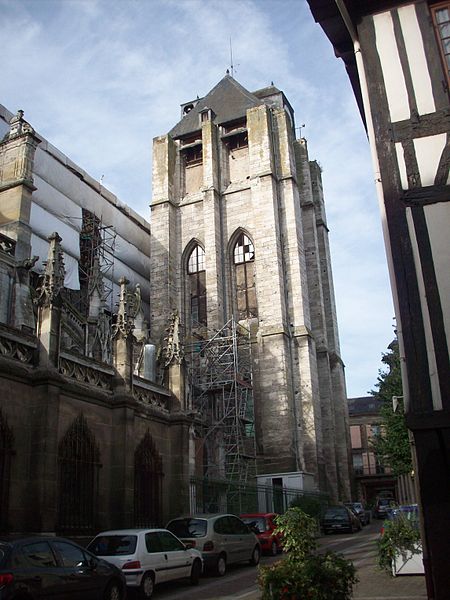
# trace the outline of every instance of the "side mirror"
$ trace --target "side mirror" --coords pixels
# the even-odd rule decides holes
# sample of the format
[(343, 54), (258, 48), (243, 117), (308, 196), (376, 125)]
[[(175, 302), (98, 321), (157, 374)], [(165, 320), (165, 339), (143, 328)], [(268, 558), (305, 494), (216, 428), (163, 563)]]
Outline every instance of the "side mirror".
[(192, 549), (195, 546), (190, 542), (188, 542), (184, 544), (186, 550)]

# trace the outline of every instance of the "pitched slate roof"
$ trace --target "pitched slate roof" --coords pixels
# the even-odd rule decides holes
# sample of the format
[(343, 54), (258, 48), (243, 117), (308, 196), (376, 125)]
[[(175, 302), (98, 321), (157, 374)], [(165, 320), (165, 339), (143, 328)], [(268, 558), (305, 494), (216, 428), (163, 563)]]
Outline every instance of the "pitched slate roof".
[(216, 116), (213, 120), (217, 125), (245, 117), (247, 109), (263, 104), (263, 102), (242, 86), (233, 78), (227, 74), (206, 96), (198, 101), (197, 105), (174, 126), (169, 133), (174, 138), (183, 136), (196, 131), (200, 129), (199, 114), (204, 108), (212, 109)]

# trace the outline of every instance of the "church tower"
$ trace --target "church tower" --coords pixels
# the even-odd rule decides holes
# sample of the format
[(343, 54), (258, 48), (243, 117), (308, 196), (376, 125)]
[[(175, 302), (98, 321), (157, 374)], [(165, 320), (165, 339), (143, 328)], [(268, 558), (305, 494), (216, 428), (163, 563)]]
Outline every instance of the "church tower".
[[(316, 489), (329, 493), (332, 498), (349, 498), (348, 425), (344, 371), (340, 355), (327, 229), (320, 169), (316, 162), (310, 162), (305, 139), (295, 140), (294, 112), (283, 92), (273, 86), (250, 93), (228, 74), (205, 97), (182, 105), (182, 118), (167, 135), (155, 138), (153, 149), (153, 197), (151, 207), (151, 334), (154, 343), (162, 343), (169, 314), (180, 315), (181, 335), (185, 343), (214, 336), (231, 318), (247, 326), (251, 339), (252, 374), (257, 474), (301, 472), (312, 474)], [(181, 408), (189, 409), (189, 381), (179, 387)]]

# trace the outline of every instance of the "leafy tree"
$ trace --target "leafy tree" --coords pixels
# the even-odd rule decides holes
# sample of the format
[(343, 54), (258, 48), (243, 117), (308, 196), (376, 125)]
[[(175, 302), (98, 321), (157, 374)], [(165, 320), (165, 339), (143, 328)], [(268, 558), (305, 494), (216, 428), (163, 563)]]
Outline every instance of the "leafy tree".
[[(373, 444), (374, 452), (381, 458), (384, 463), (389, 465), (395, 475), (405, 474), (411, 472), (412, 466), (411, 451), (408, 430), (406, 426), (402, 398), (402, 386), (398, 342), (396, 338), (388, 347), (388, 351), (382, 355), (382, 362), (387, 366), (385, 370), (380, 369), (376, 386), (377, 390), (370, 391), (373, 396), (383, 402), (380, 412), (382, 430), (381, 434), (374, 439)], [(393, 396), (398, 396), (398, 405), (394, 413), (392, 401)]]

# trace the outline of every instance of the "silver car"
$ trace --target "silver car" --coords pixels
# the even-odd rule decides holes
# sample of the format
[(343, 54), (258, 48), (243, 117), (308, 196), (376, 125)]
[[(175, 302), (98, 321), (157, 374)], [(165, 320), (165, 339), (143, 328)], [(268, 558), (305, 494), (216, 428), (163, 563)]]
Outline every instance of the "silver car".
[(203, 569), (203, 563), (201, 553), (194, 549), (189, 548), (170, 532), (164, 529), (126, 529), (101, 532), (89, 543), (88, 548), (95, 555), (120, 568), (125, 577), (127, 587), (139, 591), (141, 598), (147, 599), (153, 596), (154, 586), (159, 583), (188, 577), (193, 585), (197, 584)]
[(199, 550), (202, 554), (205, 567), (212, 569), (220, 576), (224, 576), (228, 564), (246, 561), (253, 565), (257, 565), (260, 559), (261, 551), (260, 545), (256, 536), (242, 520), (233, 514), (205, 514), (193, 516), (181, 517), (174, 519), (167, 524), (167, 529), (173, 533), (185, 543)]

